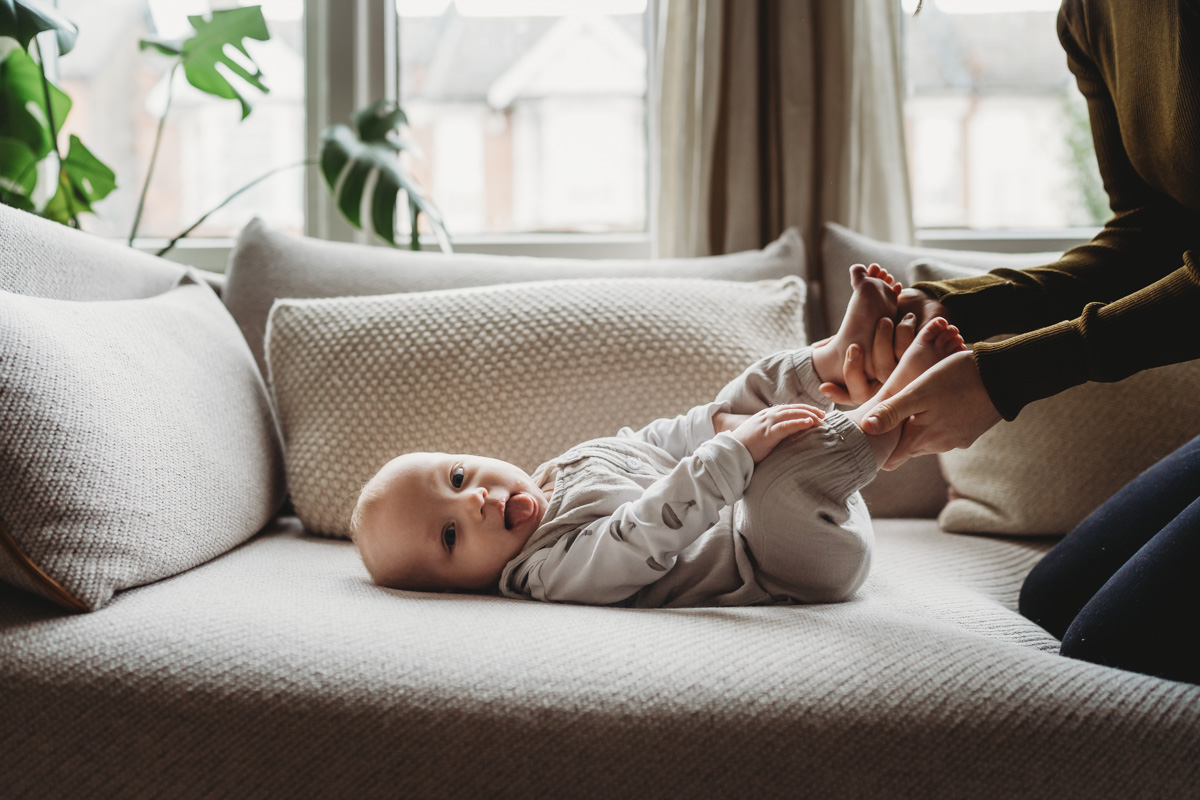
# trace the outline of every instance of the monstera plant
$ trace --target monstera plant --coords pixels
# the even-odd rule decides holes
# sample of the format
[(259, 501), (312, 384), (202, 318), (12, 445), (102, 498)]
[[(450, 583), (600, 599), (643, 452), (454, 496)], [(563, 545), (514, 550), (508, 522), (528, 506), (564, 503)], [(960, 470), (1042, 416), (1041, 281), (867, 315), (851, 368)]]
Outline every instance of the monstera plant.
[[(71, 99), (48, 79), (40, 65), (44, 58), (38, 34), (52, 31), (60, 55), (73, 49), (77, 34), (75, 26), (53, 8), (30, 0), (0, 0), (0, 202), (77, 227), (79, 213), (92, 211), (91, 204), (109, 194), (116, 187), (114, 173), (85, 147), (77, 136), (69, 136), (67, 155), (62, 155), (58, 134), (72, 106)], [(37, 186), (41, 177), (50, 177), (55, 188), (38, 193)]]
[[(109, 194), (116, 186), (114, 173), (71, 135), (67, 155), (61, 155), (58, 141), (62, 123), (70, 109), (71, 99), (45, 76), (39, 34), (53, 32), (60, 57), (71, 51), (78, 33), (76, 27), (53, 8), (37, 0), (0, 0), (0, 202), (78, 227), (78, 213), (93, 212), (91, 204)], [(341, 212), (353, 226), (361, 229), (364, 205), (374, 233), (395, 246), (395, 213), (403, 193), (411, 226), (410, 247), (419, 250), (418, 217), (423, 213), (443, 250), (449, 251), (450, 243), (439, 213), (400, 161), (400, 154), (412, 147), (401, 135), (407, 120), (400, 107), (383, 100), (355, 113), (353, 128), (336, 124), (323, 133), (321, 155), (275, 168), (244, 185), (170, 241), (158, 254), (167, 252), (209, 216), (252, 187), (283, 170), (318, 163)], [(188, 16), (194, 34), (183, 39), (144, 38), (139, 45), (175, 59), (167, 83), (167, 98), (129, 237), (130, 245), (136, 236), (170, 106), (175, 75), (181, 69), (190, 85), (215, 97), (239, 101), (243, 120), (253, 111), (247, 89), (268, 93), (263, 74), (246, 49), (245, 40), (269, 41), (269, 33), (259, 5)], [(39, 205), (35, 199), (39, 173), (57, 169), (58, 187), (50, 199)], [(246, 85), (240, 89), (221, 70), (234, 74)], [(369, 176), (376, 175), (373, 192), (366, 193)], [(230, 47), (242, 54), (240, 59), (230, 58)]]

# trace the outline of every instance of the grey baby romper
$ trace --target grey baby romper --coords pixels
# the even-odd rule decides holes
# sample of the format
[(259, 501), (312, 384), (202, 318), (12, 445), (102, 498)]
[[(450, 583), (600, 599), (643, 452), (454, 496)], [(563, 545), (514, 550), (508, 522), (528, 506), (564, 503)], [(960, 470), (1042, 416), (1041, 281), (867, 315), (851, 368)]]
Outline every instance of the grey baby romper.
[[(501, 591), (508, 596), (550, 601), (654, 607), (684, 607), (789, 602), (834, 602), (848, 599), (867, 577), (873, 540), (871, 521), (858, 490), (873, 478), (878, 468), (870, 444), (859, 428), (820, 394), (809, 347), (762, 358), (722, 389), (715, 400), (676, 418), (656, 420), (637, 432), (625, 427), (617, 436), (584, 442), (546, 465), (557, 472), (549, 507), (540, 527), (501, 574)], [(728, 433), (715, 434), (711, 416), (718, 411), (750, 415), (770, 405), (800, 402), (827, 410), (824, 424), (784, 442), (756, 466), (745, 447)]]

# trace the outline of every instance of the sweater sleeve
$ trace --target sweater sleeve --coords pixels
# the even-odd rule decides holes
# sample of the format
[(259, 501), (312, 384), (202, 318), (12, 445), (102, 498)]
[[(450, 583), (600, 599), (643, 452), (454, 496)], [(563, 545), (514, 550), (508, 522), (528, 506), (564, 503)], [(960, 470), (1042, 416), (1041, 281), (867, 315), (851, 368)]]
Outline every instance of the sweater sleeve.
[[(915, 285), (939, 299), (967, 339), (977, 341), (1001, 333), (1025, 333), (1002, 342), (974, 346), (981, 377), (996, 407), (1006, 419), (1012, 419), (1028, 403), (1089, 380), (1116, 381), (1142, 369), (1200, 357), (1200, 337), (1195, 336), (1192, 320), (1200, 304), (1200, 273), (1197, 269), (1198, 252), (1184, 253), (1200, 246), (1200, 215), (1142, 178), (1132, 163), (1122, 131), (1119, 101), (1125, 103), (1125, 123), (1134, 115), (1138, 97), (1114, 97), (1105, 77), (1116, 65), (1099, 63), (1092, 55), (1093, 28), (1107, 24), (1108, 3), (1087, 3), (1082, 0), (1065, 0), (1059, 13), (1059, 36), (1080, 89), (1087, 101), (1098, 162), (1114, 215), (1092, 241), (1068, 251), (1057, 263), (1025, 270), (998, 269), (985, 276)], [(1139, 141), (1139, 147), (1198, 148), (1195, 142)], [(1193, 87), (1188, 97), (1181, 97), (1179, 107), (1200, 115), (1200, 98)], [(1161, 75), (1162, 80), (1186, 93), (1188, 87), (1175, 76)], [(1145, 48), (1136, 58), (1157, 59), (1154, 48)], [(1137, 67), (1152, 77), (1157, 65), (1144, 63)], [(1131, 95), (1162, 87), (1129, 87)], [(1137, 24), (1121, 19), (1127, 30)], [(1141, 120), (1141, 124), (1154, 126), (1154, 120)], [(1187, 154), (1194, 163), (1200, 156)]]
[(638, 499), (621, 504), (610, 514), (560, 538), (554, 546), (534, 555), (537, 560), (529, 565), (525, 591), (538, 600), (605, 605), (619, 602), (660, 578), (674, 566), (678, 554), (716, 523), (722, 508), (742, 498), (753, 470), (753, 459), (742, 444), (725, 432), (700, 445), (670, 472), (649, 486)]
[(693, 453), (700, 444), (712, 438), (716, 435), (712, 418), (717, 411), (729, 411), (729, 404), (724, 402), (713, 402), (694, 407), (685, 414), (670, 418), (657, 419), (639, 430), (635, 431), (627, 426), (618, 432), (618, 437), (637, 439), (654, 445), (668, 452), (674, 459), (681, 459)]

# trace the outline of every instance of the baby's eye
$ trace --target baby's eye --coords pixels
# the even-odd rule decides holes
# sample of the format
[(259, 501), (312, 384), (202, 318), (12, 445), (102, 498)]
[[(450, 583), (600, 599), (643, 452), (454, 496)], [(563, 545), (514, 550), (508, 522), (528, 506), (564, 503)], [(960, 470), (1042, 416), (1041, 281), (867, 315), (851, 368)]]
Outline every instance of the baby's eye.
[(454, 524), (449, 524), (443, 532), (443, 544), (448, 551), (452, 551), (456, 541), (456, 530)]
[(456, 467), (453, 471), (451, 481), (453, 487), (457, 489), (462, 487), (465, 476), (465, 470), (461, 467)]

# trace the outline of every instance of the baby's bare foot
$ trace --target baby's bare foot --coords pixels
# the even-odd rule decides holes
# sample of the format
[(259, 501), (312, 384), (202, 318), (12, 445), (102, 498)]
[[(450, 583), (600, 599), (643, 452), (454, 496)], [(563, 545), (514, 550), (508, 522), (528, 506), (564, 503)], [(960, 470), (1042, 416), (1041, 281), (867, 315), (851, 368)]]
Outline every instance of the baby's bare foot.
[(844, 381), (842, 366), (847, 351), (852, 344), (858, 344), (866, 356), (866, 373), (869, 378), (876, 378), (876, 373), (871, 357), (876, 328), (881, 318), (893, 319), (897, 316), (898, 302), (897, 298), (903, 287), (884, 269), (876, 264), (868, 266), (857, 264), (850, 268), (851, 283), (854, 291), (840, 328), (828, 343), (837, 356), (830, 359), (830, 365), (836, 365), (834, 374), (822, 377), (837, 384)]
[(904, 353), (882, 390), (883, 395), (890, 396), (898, 392), (935, 364), (952, 354), (966, 349), (965, 342), (958, 329), (942, 317), (935, 317), (920, 329), (912, 343)]

